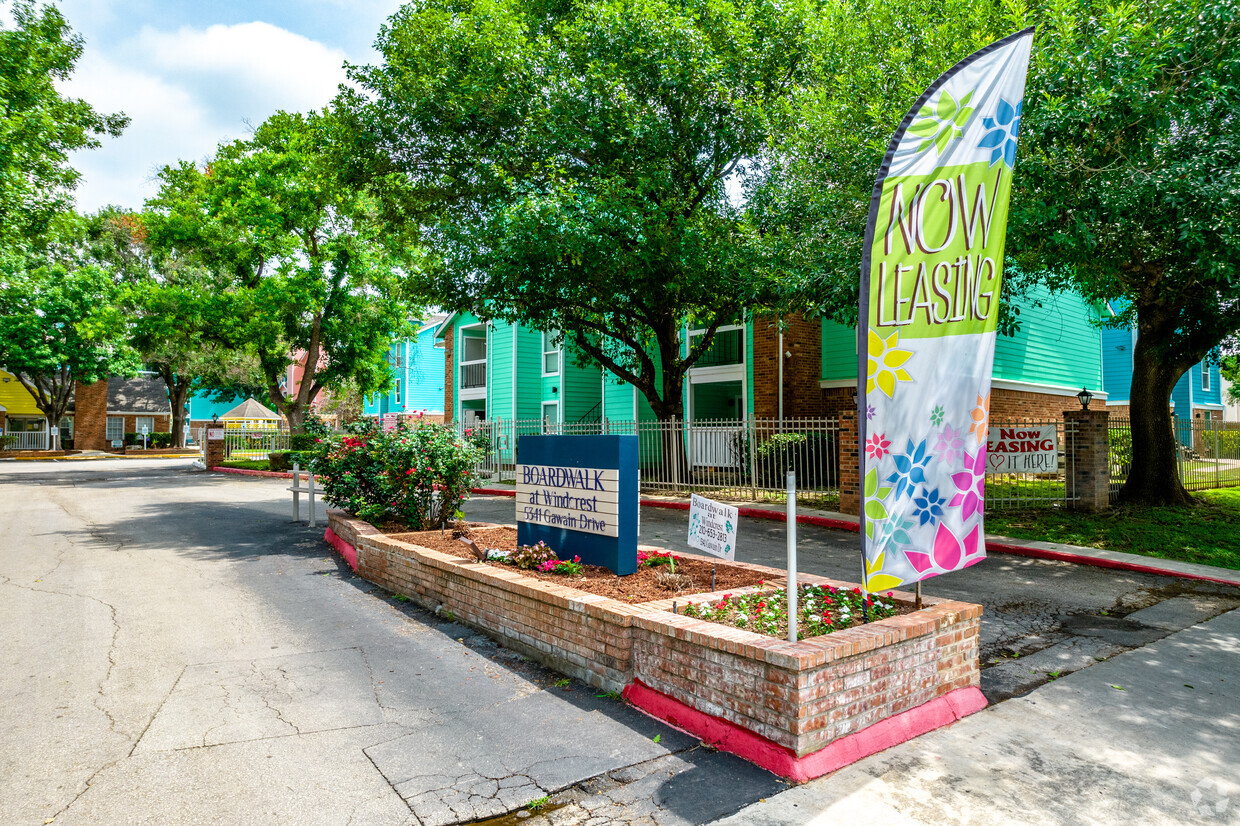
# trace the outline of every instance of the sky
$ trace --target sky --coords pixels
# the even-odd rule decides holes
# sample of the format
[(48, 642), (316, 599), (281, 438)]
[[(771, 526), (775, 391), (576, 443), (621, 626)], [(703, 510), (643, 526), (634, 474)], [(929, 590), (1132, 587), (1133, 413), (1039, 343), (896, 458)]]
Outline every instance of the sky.
[[(90, 212), (108, 204), (137, 210), (156, 191), (154, 176), (160, 167), (182, 160), (200, 161), (211, 155), (219, 142), (242, 138), (276, 110), (305, 111), (325, 106), (345, 79), (344, 62), (363, 64), (379, 62), (372, 45), (383, 22), (401, 6), (400, 0), (196, 0), (55, 0), (71, 27), (85, 38), (84, 52), (70, 81), (62, 86), (64, 94), (86, 100), (99, 112), (125, 112), (132, 122), (120, 138), (105, 138), (101, 148), (76, 152), (70, 161), (84, 176), (75, 193), (79, 211)], [(11, 3), (0, 0), (4, 12)]]

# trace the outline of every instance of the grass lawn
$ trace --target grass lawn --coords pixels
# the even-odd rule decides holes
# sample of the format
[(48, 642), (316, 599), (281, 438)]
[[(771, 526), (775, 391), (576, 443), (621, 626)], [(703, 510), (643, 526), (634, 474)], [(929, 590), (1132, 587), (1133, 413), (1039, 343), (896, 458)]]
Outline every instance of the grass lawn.
[(223, 461), (220, 466), (224, 467), (241, 469), (267, 471), (270, 468), (268, 459), (232, 459)]
[(1014, 511), (986, 510), (986, 532), (1014, 537), (1086, 546), (1240, 570), (1240, 487), (1199, 492), (1193, 494), (1200, 504), (1193, 508), (1148, 508), (1122, 507), (1098, 514), (1079, 513), (1057, 509)]

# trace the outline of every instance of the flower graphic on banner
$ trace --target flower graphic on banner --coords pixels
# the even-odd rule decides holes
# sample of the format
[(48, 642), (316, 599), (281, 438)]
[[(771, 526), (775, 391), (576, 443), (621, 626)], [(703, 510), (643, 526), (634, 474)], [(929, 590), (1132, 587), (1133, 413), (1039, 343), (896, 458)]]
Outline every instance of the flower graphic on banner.
[(986, 450), (979, 447), (975, 455), (965, 454), (964, 470), (952, 475), (952, 481), (959, 492), (953, 496), (949, 506), (960, 506), (962, 510), (962, 519), (967, 520), (975, 513), (980, 514), (983, 509), (986, 462)]
[(916, 485), (926, 483), (925, 471), (928, 464), (933, 457), (927, 452), (927, 443), (924, 439), (915, 446), (911, 439), (907, 442), (906, 453), (899, 455), (891, 454), (896, 466), (896, 471), (884, 481), (894, 483), (895, 498), (898, 499), (906, 493), (911, 496)]
[(1014, 106), (1000, 97), (994, 118), (984, 117), (982, 123), (986, 131), (978, 145), (980, 149), (992, 149), (990, 163), (991, 167), (1002, 159), (1009, 168), (1014, 166), (1015, 155), (1023, 102), (1019, 102)]
[(931, 423), (935, 426), (941, 426), (944, 416), (944, 409), (942, 405), (936, 405), (930, 415)]
[(898, 349), (898, 333), (894, 333), (884, 339), (871, 330), (868, 337), (867, 394), (873, 392), (876, 387), (889, 397), (893, 397), (897, 381), (912, 381), (910, 374), (901, 367), (912, 357), (913, 352)]
[(973, 95), (972, 90), (963, 96), (959, 102), (947, 91), (943, 89), (935, 106), (928, 105), (922, 107), (918, 114), (918, 119), (908, 128), (908, 132), (922, 139), (917, 148), (917, 152), (922, 152), (933, 146), (941, 156), (951, 139), (962, 137), (964, 127), (973, 113), (975, 108), (967, 106)]
[(877, 412), (876, 406), (872, 405), (867, 405), (866, 415), (867, 421), (873, 419)]
[(975, 435), (978, 445), (986, 444), (987, 438), (989, 406), (991, 395), (988, 391), (985, 397), (977, 395), (977, 405), (971, 412), (972, 422), (968, 432)]
[(910, 520), (898, 521), (894, 519), (882, 521), (878, 535), (878, 541), (880, 545), (894, 544), (898, 546), (908, 546), (913, 544), (909, 531), (916, 527), (916, 523)]
[(890, 487), (880, 487), (878, 483), (877, 468), (867, 471), (864, 481), (864, 496), (865, 530), (868, 538), (873, 539), (874, 535), (874, 522), (888, 519), (889, 513), (884, 501), (891, 491)]
[(880, 573), (885, 559), (885, 553), (880, 553), (874, 561), (866, 560), (866, 587), (870, 593), (880, 592), (898, 587), (904, 584), (904, 579), (890, 574)]
[(981, 541), (981, 526), (975, 526), (962, 543), (946, 525), (940, 524), (936, 533), (931, 553), (908, 551), (905, 554), (909, 562), (919, 574), (933, 573), (938, 574), (958, 570), (978, 562), (985, 556)]
[(963, 455), (965, 450), (965, 441), (963, 432), (956, 430), (949, 425), (937, 437), (934, 448), (934, 452), (946, 465), (955, 465)]
[(885, 434), (874, 434), (867, 439), (866, 448), (866, 452), (869, 457), (876, 460), (880, 460), (889, 453), (890, 441), (885, 438)]
[(941, 496), (938, 488), (929, 491), (923, 490), (921, 495), (913, 497), (914, 509), (912, 515), (919, 520), (918, 524), (923, 526), (927, 524), (936, 524), (944, 515), (943, 507), (946, 503), (945, 497)]

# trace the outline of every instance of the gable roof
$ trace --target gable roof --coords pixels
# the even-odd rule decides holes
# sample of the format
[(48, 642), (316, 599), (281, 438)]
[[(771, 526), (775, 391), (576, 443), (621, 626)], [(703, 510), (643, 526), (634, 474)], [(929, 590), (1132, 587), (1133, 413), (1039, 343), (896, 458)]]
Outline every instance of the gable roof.
[(267, 408), (253, 398), (249, 398), (223, 415), (221, 419), (261, 419), (280, 420), (281, 416)]
[(141, 376), (134, 378), (109, 377), (107, 388), (107, 413), (130, 413), (160, 415), (170, 414), (171, 406), (168, 399), (166, 386), (161, 378), (150, 376)]

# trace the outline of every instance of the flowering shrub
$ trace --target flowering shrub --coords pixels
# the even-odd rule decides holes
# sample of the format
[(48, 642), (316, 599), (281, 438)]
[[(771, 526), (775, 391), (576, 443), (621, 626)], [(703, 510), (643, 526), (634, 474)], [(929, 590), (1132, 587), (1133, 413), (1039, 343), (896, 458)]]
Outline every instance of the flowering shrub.
[[(798, 587), (797, 611), (798, 621), (798, 639), (821, 635), (862, 623), (864, 603), (868, 603), (870, 620), (889, 617), (897, 614), (897, 607), (887, 594), (887, 600), (864, 596), (859, 588), (848, 590), (816, 585), (803, 585)], [(786, 637), (788, 629), (786, 591), (782, 589), (778, 591), (737, 596), (726, 594), (715, 604), (688, 605), (684, 610), (685, 615), (729, 625), (776, 637)]]
[(583, 574), (584, 569), (580, 562), (580, 556), (575, 556), (571, 561), (563, 560), (548, 560), (538, 565), (537, 570), (541, 572), (575, 576), (579, 576)]
[(655, 551), (649, 552), (639, 550), (637, 553), (637, 561), (639, 566), (654, 567), (665, 565), (669, 566), (671, 571), (675, 572), (675, 563), (680, 559), (669, 552), (659, 552)]
[(461, 504), (474, 484), (473, 468), (479, 458), (477, 450), (457, 435), (452, 427), (419, 419), (404, 422), (394, 430), (382, 432), (377, 421), (371, 419), (351, 424), (347, 434), (334, 437), (319, 436), (318, 449), (312, 468), (320, 475), (326, 500), (363, 519), (398, 519), (414, 530), (437, 529), (458, 516)]
[(508, 562), (521, 569), (532, 570), (538, 568), (545, 563), (558, 561), (557, 553), (542, 541), (540, 541), (534, 545), (528, 545), (520, 546), (508, 556)]

